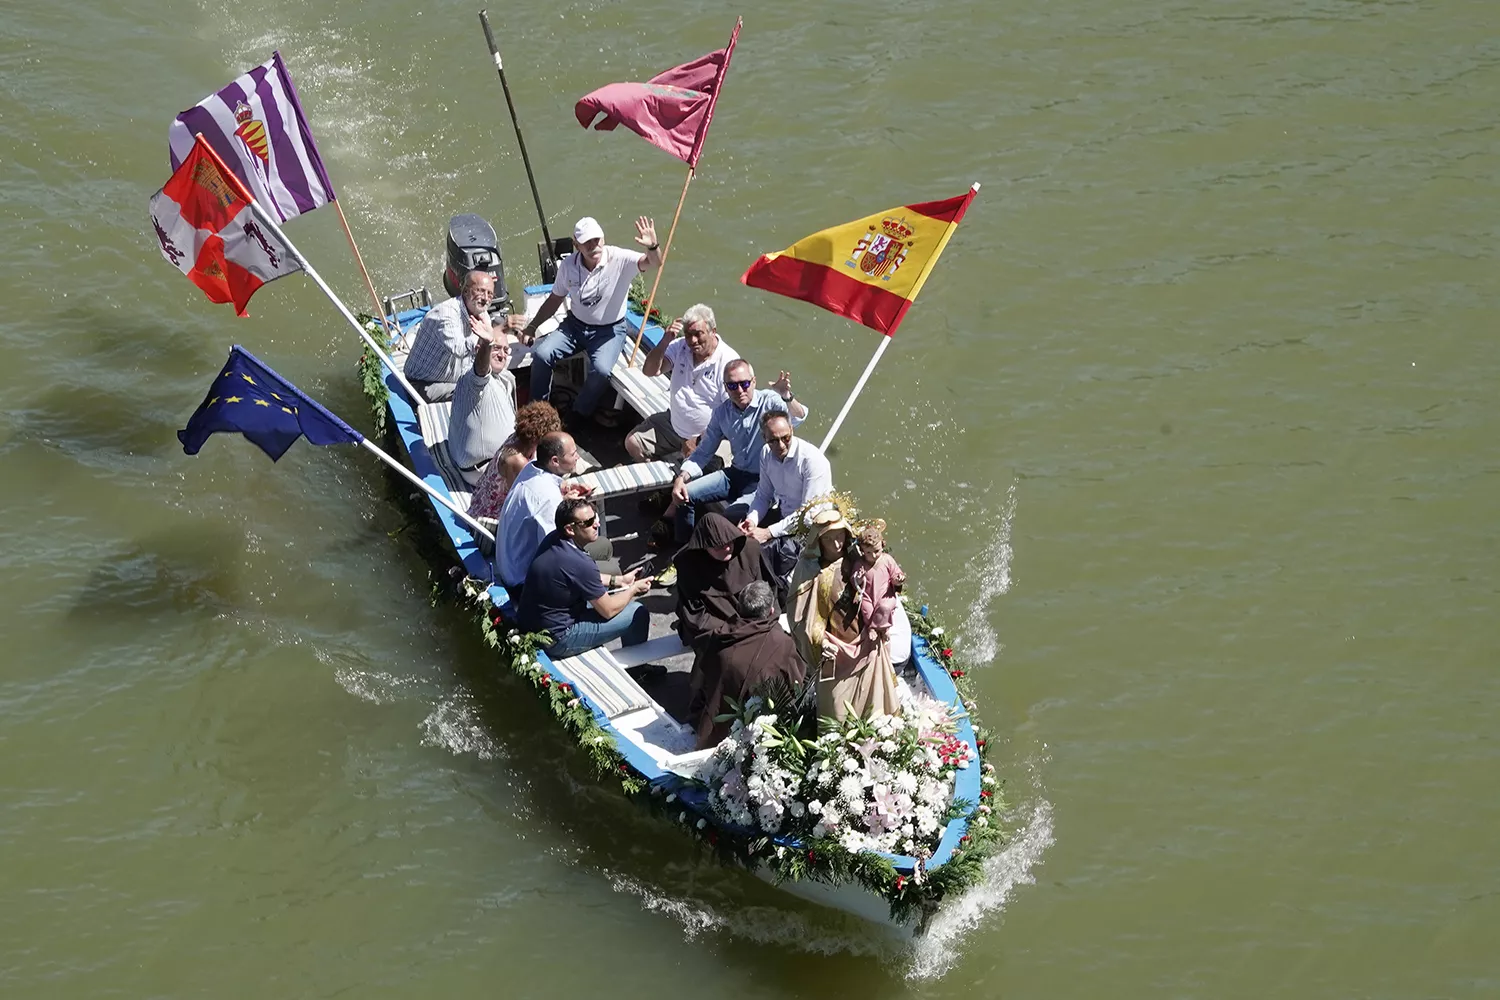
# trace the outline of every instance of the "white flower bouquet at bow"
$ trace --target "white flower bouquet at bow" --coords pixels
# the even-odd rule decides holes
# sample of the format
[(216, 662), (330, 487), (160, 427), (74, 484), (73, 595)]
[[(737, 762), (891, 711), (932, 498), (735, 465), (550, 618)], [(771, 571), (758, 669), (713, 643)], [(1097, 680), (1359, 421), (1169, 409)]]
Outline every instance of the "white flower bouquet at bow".
[(909, 694), (899, 715), (879, 715), (870, 719), (822, 720), (823, 733), (815, 740), (802, 740), (777, 728), (775, 715), (754, 715), (755, 698), (746, 706), (751, 722), (737, 723), (732, 733), (716, 750), (705, 776), (710, 806), (721, 820), (770, 835), (793, 834), (832, 839), (851, 854), (869, 850), (923, 857), (931, 853), (956, 805), (952, 800), (955, 772), (971, 763), (969, 746), (954, 735), (957, 720), (953, 708), (928, 697)]
[(798, 796), (802, 781), (805, 748), (794, 734), (778, 731), (776, 714), (755, 714), (764, 704), (760, 698), (751, 697), (744, 707), (751, 722), (736, 721), (729, 736), (716, 748), (704, 775), (709, 790), (708, 801), (717, 816), (732, 824), (772, 835), (788, 830), (805, 816), (805, 808)]

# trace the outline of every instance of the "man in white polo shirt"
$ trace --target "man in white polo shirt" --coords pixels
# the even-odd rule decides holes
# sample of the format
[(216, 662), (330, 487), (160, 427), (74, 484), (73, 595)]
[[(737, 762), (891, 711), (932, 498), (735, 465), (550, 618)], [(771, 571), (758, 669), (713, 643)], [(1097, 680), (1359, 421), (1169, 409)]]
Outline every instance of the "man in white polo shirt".
[(625, 344), (628, 332), (625, 318), (629, 288), (634, 276), (662, 264), (653, 221), (645, 216), (636, 219), (636, 242), (646, 249), (643, 253), (605, 244), (602, 228), (592, 216), (578, 220), (573, 235), (576, 252), (562, 259), (551, 293), (519, 334), (523, 343), (531, 344), (538, 327), (553, 315), (566, 297), (570, 310), (557, 329), (535, 343), (531, 367), (531, 399), (549, 400), (554, 366), (580, 349), (588, 355), (591, 370), (572, 408), (577, 417), (591, 417), (608, 385), (610, 373)]
[(738, 356), (717, 334), (715, 315), (708, 305), (700, 303), (694, 305), (668, 326), (661, 342), (645, 356), (643, 373), (650, 378), (666, 368), (670, 373), (669, 410), (648, 417), (626, 436), (625, 447), (632, 459), (639, 462), (660, 458), (681, 458), (689, 454), (706, 427), (714, 408), (725, 399), (724, 368)]

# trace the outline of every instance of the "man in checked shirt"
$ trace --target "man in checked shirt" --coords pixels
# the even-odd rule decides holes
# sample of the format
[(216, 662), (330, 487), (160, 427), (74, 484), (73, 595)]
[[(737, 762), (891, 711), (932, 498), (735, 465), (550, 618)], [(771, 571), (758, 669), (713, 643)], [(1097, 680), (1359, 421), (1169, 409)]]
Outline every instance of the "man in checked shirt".
[[(419, 325), (403, 369), (406, 377), (427, 402), (441, 402), (452, 398), (456, 384), (472, 366), (481, 331), (488, 337), (492, 325), (487, 309), (494, 296), (495, 278), (488, 271), (474, 270), (465, 275), (459, 296), (432, 307)], [(503, 324), (505, 331), (515, 333), (525, 326), (526, 318), (521, 315), (510, 315)]]

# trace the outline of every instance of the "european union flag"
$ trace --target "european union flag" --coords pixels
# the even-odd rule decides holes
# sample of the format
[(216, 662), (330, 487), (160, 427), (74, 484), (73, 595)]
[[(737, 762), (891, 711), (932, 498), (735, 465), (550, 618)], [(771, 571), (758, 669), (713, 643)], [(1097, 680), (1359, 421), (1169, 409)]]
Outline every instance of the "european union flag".
[(216, 379), (205, 398), (178, 435), (188, 455), (196, 454), (211, 434), (236, 431), (261, 448), (275, 462), (302, 435), (313, 445), (361, 443), (363, 436), (236, 344), (221, 374)]

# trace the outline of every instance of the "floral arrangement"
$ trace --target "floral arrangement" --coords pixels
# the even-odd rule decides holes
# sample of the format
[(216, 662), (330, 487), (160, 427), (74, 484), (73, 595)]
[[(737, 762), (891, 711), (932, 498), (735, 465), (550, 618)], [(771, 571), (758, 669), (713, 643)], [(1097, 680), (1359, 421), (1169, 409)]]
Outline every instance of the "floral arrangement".
[(950, 817), (955, 773), (973, 762), (969, 746), (955, 735), (958, 714), (928, 696), (907, 696), (898, 715), (822, 720), (823, 732), (816, 740), (805, 740), (778, 728), (776, 714), (757, 714), (759, 698), (747, 704), (750, 723), (736, 722), (729, 737), (717, 747), (705, 775), (709, 805), (722, 821), (770, 835), (792, 833), (814, 839), (833, 838), (843, 850), (853, 853), (875, 851), (924, 858), (930, 856)]

